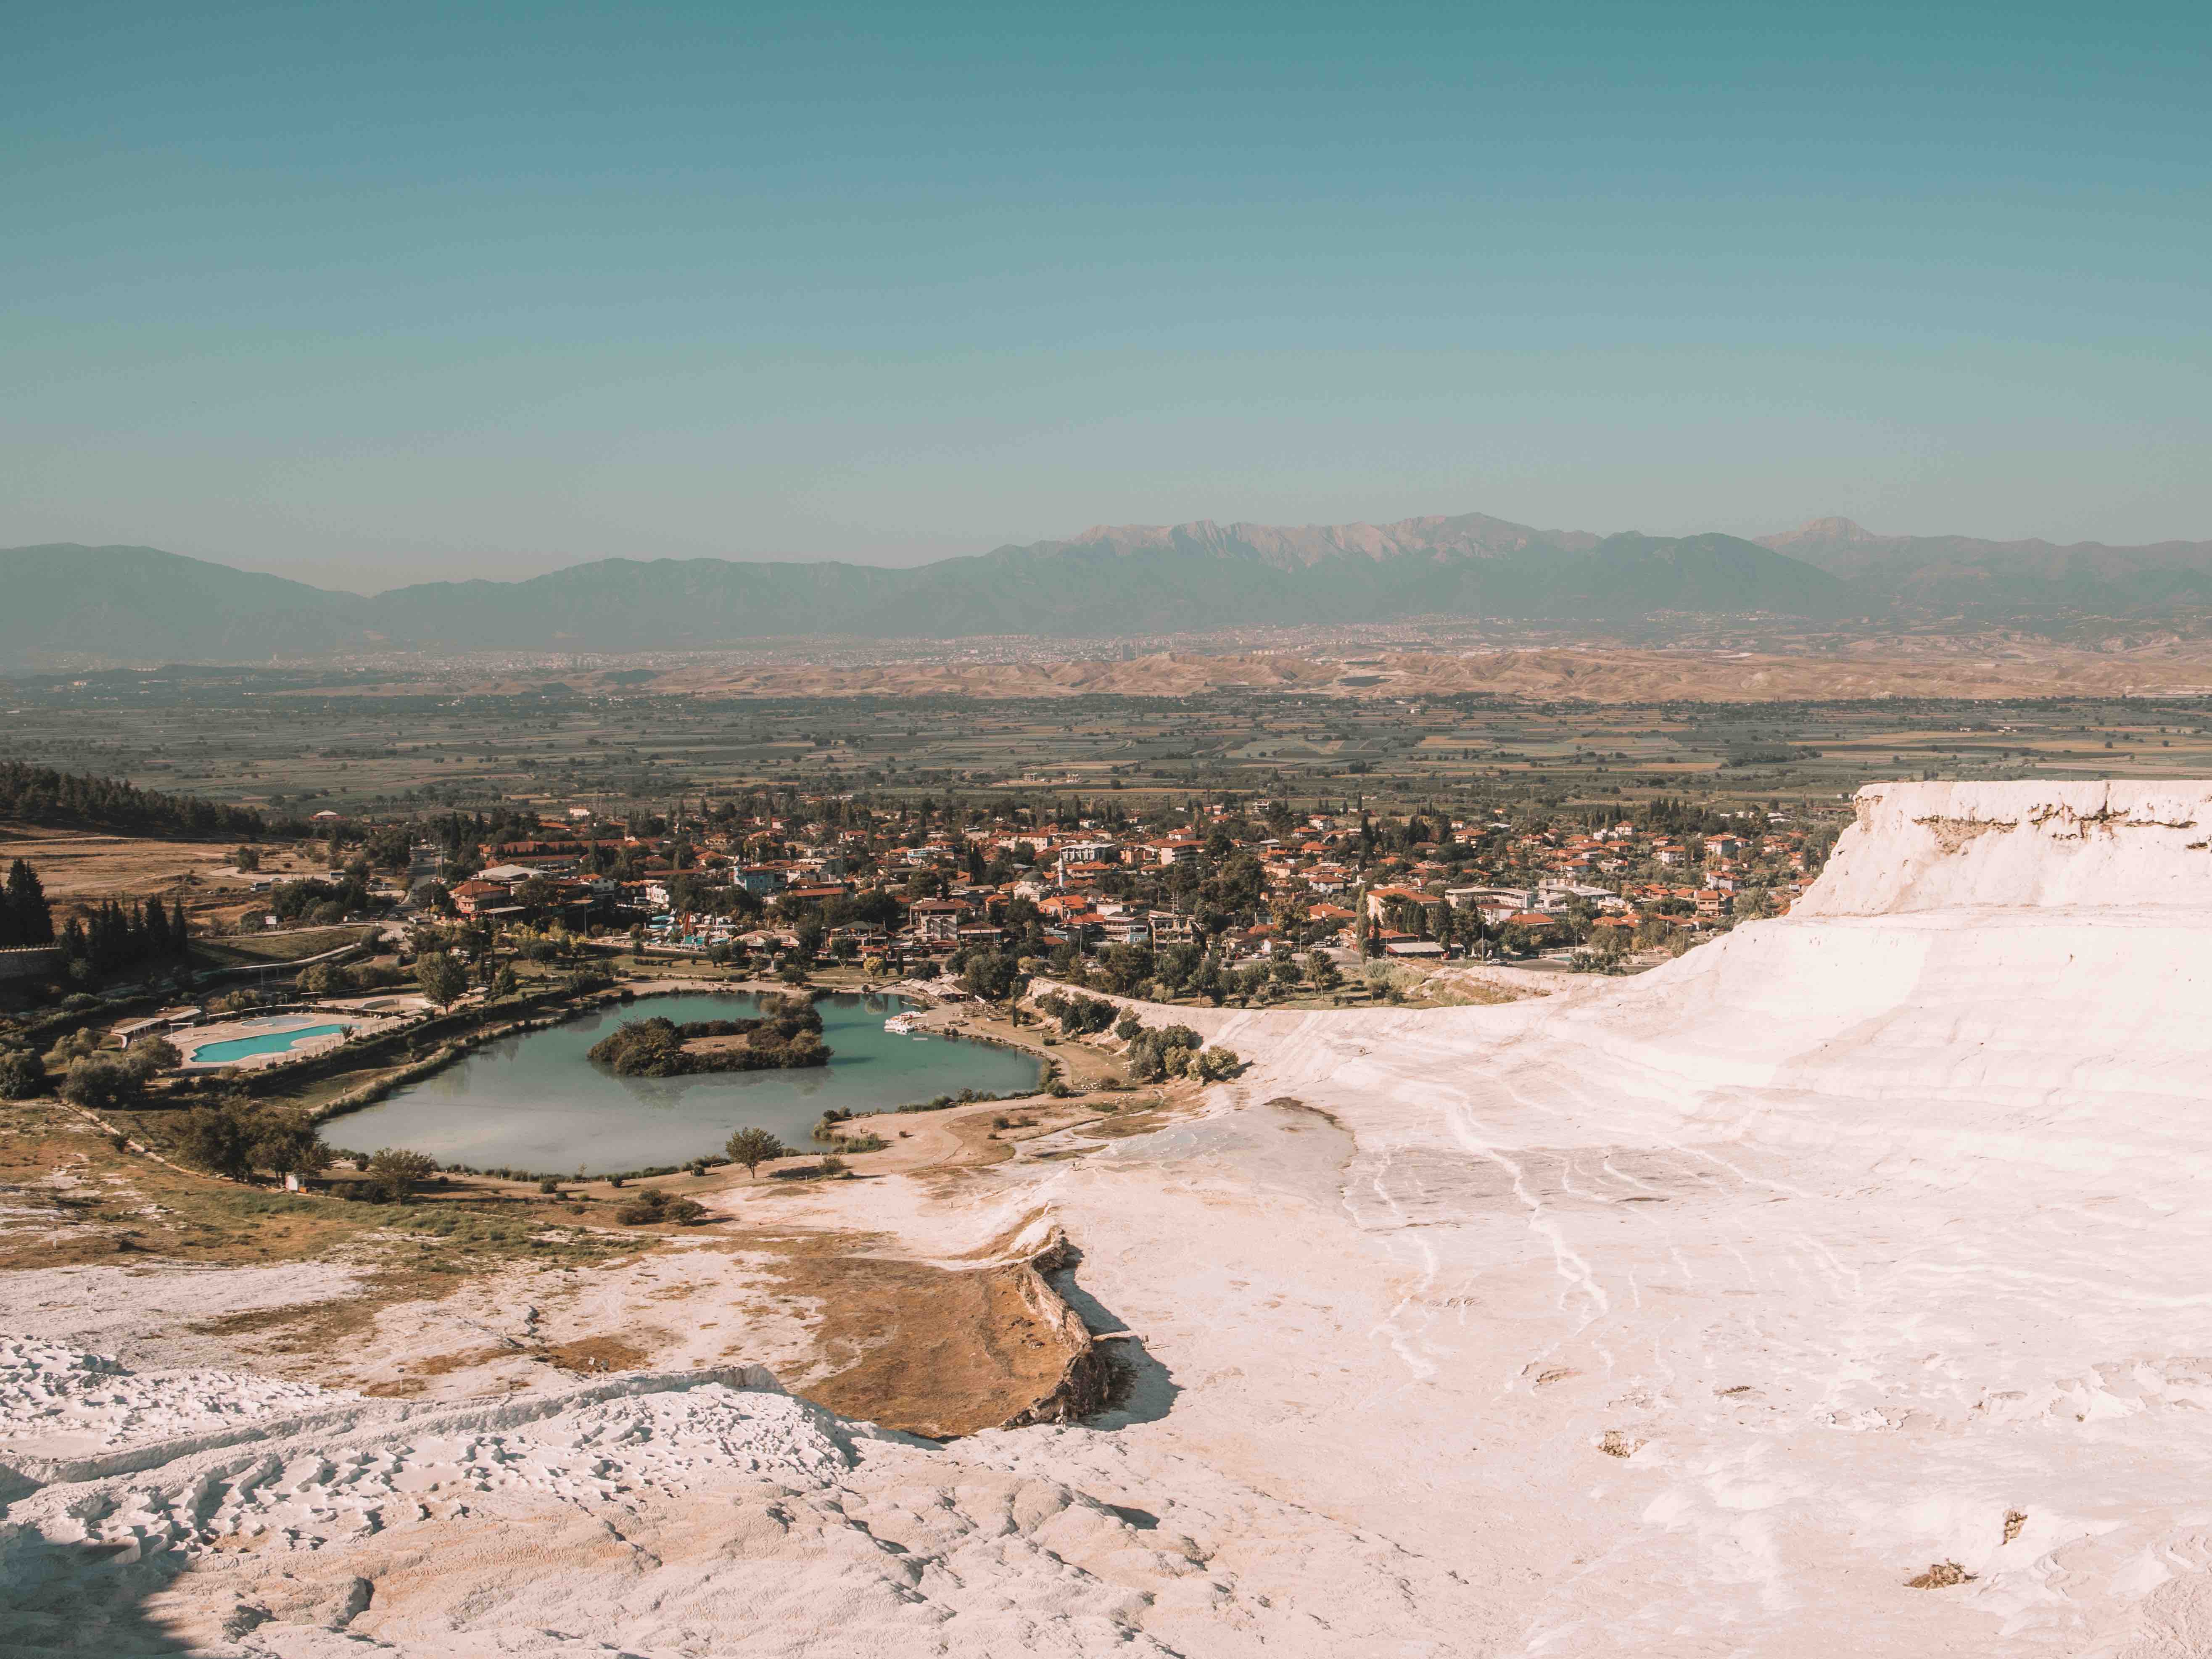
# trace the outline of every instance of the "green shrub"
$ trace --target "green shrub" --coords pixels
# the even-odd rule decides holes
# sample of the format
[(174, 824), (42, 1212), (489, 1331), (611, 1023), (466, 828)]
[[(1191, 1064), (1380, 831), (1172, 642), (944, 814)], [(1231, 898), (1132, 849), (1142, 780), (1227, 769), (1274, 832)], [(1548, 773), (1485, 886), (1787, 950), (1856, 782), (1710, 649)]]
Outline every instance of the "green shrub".
[(60, 1089), (64, 1100), (88, 1110), (99, 1111), (135, 1106), (143, 1097), (143, 1073), (118, 1055), (104, 1054), (82, 1056), (72, 1062)]
[(12, 1050), (0, 1055), (0, 1099), (26, 1099), (44, 1093), (46, 1088), (47, 1076), (45, 1066), (39, 1055), (28, 1050)]
[(618, 1209), (616, 1218), (625, 1225), (644, 1225), (672, 1223), (691, 1225), (705, 1215), (705, 1206), (690, 1198), (672, 1198), (660, 1188), (643, 1188), (635, 1198)]
[(1243, 1068), (1243, 1063), (1234, 1051), (1220, 1047), (1210, 1047), (1198, 1053), (1193, 1068), (1194, 1074), (1206, 1083), (1220, 1082), (1234, 1077)]

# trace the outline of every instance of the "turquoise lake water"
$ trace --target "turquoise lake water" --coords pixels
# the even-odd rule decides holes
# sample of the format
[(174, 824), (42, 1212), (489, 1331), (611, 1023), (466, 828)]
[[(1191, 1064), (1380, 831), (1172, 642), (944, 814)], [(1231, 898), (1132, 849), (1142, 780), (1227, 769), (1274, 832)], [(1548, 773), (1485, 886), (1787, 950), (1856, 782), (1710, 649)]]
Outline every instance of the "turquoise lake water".
[(202, 1046), (191, 1053), (193, 1064), (226, 1064), (253, 1055), (285, 1052), (304, 1039), (346, 1031), (350, 1028), (337, 1023), (293, 1029), (252, 1037), (234, 1039)]
[(832, 1060), (826, 1067), (657, 1079), (618, 1077), (586, 1057), (587, 1049), (623, 1023), (658, 1016), (678, 1022), (751, 1017), (760, 1011), (757, 996), (698, 994), (641, 999), (542, 1030), (500, 1040), (374, 1106), (328, 1121), (323, 1133), (332, 1145), (366, 1152), (392, 1146), (411, 1148), (447, 1163), (556, 1174), (623, 1171), (718, 1154), (735, 1128), (757, 1125), (803, 1151), (815, 1121), (831, 1107), (861, 1115), (970, 1088), (994, 1094), (1027, 1092), (1039, 1086), (1042, 1069), (1032, 1056), (988, 1045), (934, 1036), (921, 1041), (883, 1031), (884, 1020), (911, 1006), (902, 998), (840, 994), (817, 1000)]

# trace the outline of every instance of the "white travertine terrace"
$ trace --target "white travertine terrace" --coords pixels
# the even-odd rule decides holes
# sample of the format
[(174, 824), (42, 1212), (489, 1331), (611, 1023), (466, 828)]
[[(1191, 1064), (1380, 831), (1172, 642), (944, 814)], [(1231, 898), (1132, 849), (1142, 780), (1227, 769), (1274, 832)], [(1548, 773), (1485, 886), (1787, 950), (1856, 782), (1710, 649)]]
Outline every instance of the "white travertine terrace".
[(1303, 1013), (1173, 1012), (1257, 1062), (1206, 1118), (1071, 1162), (1010, 1164), (947, 1195), (889, 1182), (866, 1220), (944, 1255), (1016, 1209), (1048, 1208), (1084, 1251), (1073, 1295), (1096, 1322), (1125, 1322), (1138, 1379), (1127, 1407), (1086, 1426), (995, 1431), (938, 1449), (848, 1425), (775, 1393), (766, 1377), (635, 1379), (631, 1393), (542, 1401), (500, 1424), (356, 1401), (290, 1440), (280, 1412), (229, 1431), (249, 1437), (88, 1477), (21, 1459), (0, 1553), (23, 1651), (145, 1651), (152, 1638), (237, 1653), (1504, 1655), (2063, 1654), (2175, 1659), (2212, 1644), (2212, 783), (1876, 786), (1808, 899), (1647, 975), (1499, 1008)]

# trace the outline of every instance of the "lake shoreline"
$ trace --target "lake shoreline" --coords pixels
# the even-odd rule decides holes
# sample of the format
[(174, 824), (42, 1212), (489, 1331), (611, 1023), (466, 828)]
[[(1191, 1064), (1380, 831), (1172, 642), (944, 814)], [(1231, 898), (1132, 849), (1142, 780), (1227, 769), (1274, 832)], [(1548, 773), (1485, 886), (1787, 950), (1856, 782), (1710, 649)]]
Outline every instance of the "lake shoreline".
[[(756, 1013), (763, 997), (802, 988), (659, 981), (599, 991), (557, 1013), (472, 1030), (416, 1061), (332, 1101), (317, 1115), (325, 1124), (367, 1112), (380, 1115), (343, 1132), (352, 1151), (404, 1145), (455, 1170), (513, 1180), (634, 1178), (690, 1167), (702, 1158), (720, 1158), (726, 1135), (750, 1123), (801, 1146), (825, 1112), (871, 1117), (942, 1096), (973, 1091), (969, 1100), (1025, 1099), (1045, 1090), (1055, 1069), (1051, 1056), (1025, 1045), (935, 1030), (926, 1040), (945, 1046), (918, 1053), (882, 1030), (883, 1018), (909, 1011), (919, 1000), (904, 992), (806, 988), (827, 1018), (824, 1037), (833, 1053), (827, 1066), (688, 1073), (669, 1078), (625, 1077), (588, 1062), (586, 1046), (631, 1019), (630, 1003), (696, 998), (690, 1018), (716, 1017), (737, 997)], [(544, 1047), (552, 1032), (567, 1033), (567, 1042)], [(456, 1077), (465, 1060), (479, 1069)]]

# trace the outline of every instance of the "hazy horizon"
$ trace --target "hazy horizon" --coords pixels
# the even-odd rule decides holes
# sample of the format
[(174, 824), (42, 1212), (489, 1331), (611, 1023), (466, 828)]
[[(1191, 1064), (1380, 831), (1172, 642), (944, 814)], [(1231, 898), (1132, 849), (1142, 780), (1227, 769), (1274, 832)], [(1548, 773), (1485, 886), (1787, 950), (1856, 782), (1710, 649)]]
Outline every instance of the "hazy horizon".
[[(858, 557), (831, 553), (783, 556), (773, 554), (637, 554), (613, 551), (551, 560), (538, 567), (477, 570), (446, 564), (432, 574), (358, 586), (307, 568), (301, 569), (145, 543), (87, 544), (64, 539), (48, 545), (143, 546), (238, 569), (289, 577), (328, 591), (350, 592), (368, 597), (396, 588), (441, 580), (516, 581), (604, 560), (716, 559), (736, 562), (848, 563), (890, 569), (911, 568), (947, 559), (981, 556), (1005, 546), (1071, 542), (1090, 529), (1122, 530), (1168, 527), (1208, 521), (1203, 519), (1176, 521), (1176, 526), (1127, 524), (1108, 526), (1097, 523), (1025, 544), (1001, 544), (907, 557)], [(1814, 514), (1784, 524), (1738, 531), (1711, 523), (1662, 528), (1640, 525), (1601, 529), (1582, 525), (1527, 525), (1527, 528), (1551, 532), (1593, 533), (1601, 537), (1621, 533), (1642, 533), (1662, 537), (1686, 536), (1717, 532), (1748, 539), (1779, 535), (1820, 520), (1848, 515)], [(1412, 519), (1461, 517), (1479, 514), (1498, 520), (1506, 516), (1474, 508), (1441, 514), (1413, 514), (1392, 520), (1348, 520), (1338, 526), (1288, 526), (1252, 517), (1211, 519), (1216, 525), (1263, 525), (1272, 528), (1340, 528), (1358, 524), (1383, 526)], [(1960, 537), (1994, 541), (1969, 529), (1904, 530), (1862, 524), (1857, 527), (1875, 537)], [(2212, 544), (2212, 534), (2166, 539)], [(2081, 541), (2123, 547), (2107, 538), (2088, 537)], [(1, 553), (39, 544), (0, 544)], [(2057, 538), (2029, 537), (2004, 539), (2051, 541)]]
[(2202, 86), (2212, 17), (2182, 9), (1595, 7), (1502, 18), (1410, 9), (1048, 15), (1010, 7), (555, 9), (529, 18), (404, 3), (368, 14), (137, 4), (51, 8), (21, 19), (0, 76), (9, 155), (0, 542), (145, 544), (361, 592), (457, 574), (514, 578), (599, 556), (842, 559), (901, 567), (1110, 523), (1389, 521), (1462, 506), (1536, 526), (1760, 534), (1833, 513), (1891, 532), (2134, 544), (2212, 535)]

